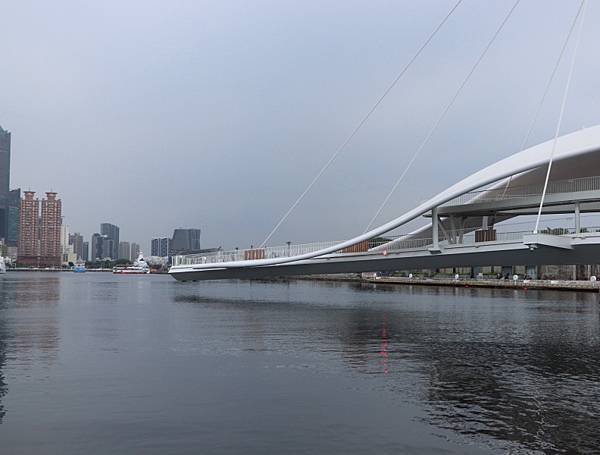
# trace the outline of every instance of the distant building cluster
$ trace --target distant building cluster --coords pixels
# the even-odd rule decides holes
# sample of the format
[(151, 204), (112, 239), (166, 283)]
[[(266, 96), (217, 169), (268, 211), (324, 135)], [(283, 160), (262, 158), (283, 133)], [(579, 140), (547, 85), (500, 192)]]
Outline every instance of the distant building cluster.
[(91, 241), (91, 257), (88, 259), (93, 262), (100, 261), (115, 261), (120, 260), (135, 261), (140, 253), (140, 245), (134, 242), (120, 241), (120, 228), (114, 224), (108, 223), (101, 223), (100, 228), (100, 232), (92, 234)]
[[(92, 234), (88, 241), (80, 232), (74, 232), (64, 221), (62, 202), (55, 191), (47, 191), (40, 200), (35, 191), (16, 189), (10, 190), (11, 133), (0, 126), (0, 242), (1, 254), (20, 266), (31, 267), (58, 267), (72, 265), (80, 262), (135, 261), (141, 253), (139, 243), (121, 240), (119, 225), (107, 222), (101, 223), (99, 231)], [(151, 257), (164, 265), (170, 261), (171, 256), (179, 254), (190, 254), (202, 252), (200, 244), (201, 229), (193, 228), (177, 228), (171, 237), (166, 236), (152, 239), (151, 246)]]
[(1, 253), (19, 266), (34, 267), (59, 267), (82, 261), (114, 261), (119, 260), (134, 261), (140, 253), (140, 247), (138, 243), (121, 241), (119, 227), (111, 223), (101, 223), (99, 233), (92, 234), (90, 241), (86, 241), (80, 232), (71, 232), (68, 225), (64, 223), (61, 200), (56, 192), (49, 190), (41, 200), (34, 191), (21, 191), (21, 189), (10, 189), (11, 133), (0, 126), (0, 241)]

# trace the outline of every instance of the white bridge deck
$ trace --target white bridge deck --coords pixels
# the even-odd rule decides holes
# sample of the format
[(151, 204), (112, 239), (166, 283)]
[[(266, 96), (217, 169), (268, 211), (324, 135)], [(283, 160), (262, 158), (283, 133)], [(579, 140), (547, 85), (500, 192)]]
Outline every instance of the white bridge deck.
[[(580, 214), (584, 212), (600, 213), (600, 151), (600, 125), (569, 134), (524, 150), (475, 173), (395, 219), (366, 233), (345, 241), (322, 242), (247, 249), (220, 250), (210, 254), (175, 256), (169, 273), (179, 281), (238, 278), (255, 278), (286, 275), (358, 272), (463, 266), (496, 265), (589, 264), (600, 263), (600, 228), (581, 228)], [(573, 213), (574, 229), (558, 227), (532, 235), (531, 231), (503, 231), (502, 223), (510, 218), (536, 213), (541, 201), (548, 160), (555, 148), (554, 165), (544, 200), (544, 213)], [(429, 224), (420, 229), (398, 237), (390, 237), (388, 233), (422, 216), (429, 218)]]
[(578, 234), (570, 234), (560, 235), (523, 233), (517, 238), (485, 242), (471, 242), (460, 244), (443, 244), (440, 253), (434, 254), (426, 247), (419, 247), (382, 252), (338, 253), (312, 259), (277, 265), (229, 268), (216, 268), (205, 270), (196, 270), (192, 267), (180, 265), (175, 273), (171, 272), (176, 279), (183, 281), (222, 279), (248, 279), (284, 276), (336, 273), (350, 273), (449, 267), (497, 265), (583, 264), (596, 263), (600, 261), (600, 232), (585, 232)]

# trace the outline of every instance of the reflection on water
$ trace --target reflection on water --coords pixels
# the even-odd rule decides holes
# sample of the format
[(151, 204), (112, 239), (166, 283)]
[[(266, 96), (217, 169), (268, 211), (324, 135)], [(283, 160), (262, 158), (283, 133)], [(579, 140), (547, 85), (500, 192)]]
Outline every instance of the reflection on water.
[(553, 330), (544, 329), (531, 324), (528, 338), (516, 340), (508, 334), (487, 340), (483, 336), (467, 341), (440, 333), (437, 341), (423, 347), (418, 356), (427, 364), (429, 384), (426, 391), (431, 407), (431, 420), (438, 425), (466, 434), (489, 435), (499, 439), (516, 442), (533, 449), (558, 450), (575, 447), (582, 451), (590, 451), (597, 447), (598, 435), (594, 423), (600, 415), (598, 379), (600, 375), (598, 341), (592, 341), (576, 327), (567, 335), (563, 329)]
[[(503, 441), (503, 449), (525, 448), (549, 453), (574, 450), (590, 453), (598, 449), (600, 442), (596, 425), (600, 414), (600, 330), (598, 295), (585, 293), (523, 292), (507, 290), (455, 289), (417, 286), (405, 288), (376, 285), (327, 283), (317, 285), (322, 290), (327, 288), (351, 290), (353, 296), (343, 295), (315, 306), (310, 297), (292, 296), (287, 302), (278, 301), (276, 296), (263, 295), (260, 306), (254, 297), (247, 300), (243, 297), (217, 298), (205, 295), (186, 295), (177, 297), (176, 301), (216, 306), (231, 305), (237, 310), (245, 311), (251, 321), (268, 320), (275, 313), (292, 313), (295, 320), (304, 320), (306, 343), (333, 350), (332, 333), (341, 342), (340, 355), (354, 372), (386, 378), (386, 385), (409, 400), (421, 403), (425, 409), (427, 422), (488, 445), (490, 440)], [(293, 338), (295, 347), (301, 347), (286, 318), (287, 340)], [(264, 328), (263, 343), (273, 328)], [(285, 338), (276, 338), (285, 344)]]
[(0, 424), (1, 424), (5, 415), (5, 411), (2, 399), (8, 391), (6, 380), (4, 373), (4, 368), (6, 361), (6, 328), (4, 322), (0, 318)]
[(386, 312), (378, 322), (376, 317), (357, 314), (344, 339), (354, 352), (362, 352), (365, 359), (371, 343), (380, 341), (385, 362), (382, 372), (402, 376), (406, 373), (393, 367), (409, 357), (413, 368), (420, 370), (424, 379), (422, 387), (423, 400), (428, 406), (428, 421), (440, 427), (482, 439), (487, 436), (532, 449), (553, 452), (576, 449), (582, 452), (598, 451), (600, 440), (596, 425), (600, 416), (600, 351), (597, 294), (553, 294), (558, 301), (536, 300), (542, 293), (526, 296), (519, 294), (517, 302), (528, 309), (512, 308), (515, 302), (506, 302), (506, 295), (514, 297), (514, 292), (428, 288), (415, 287), (406, 291), (408, 295), (428, 295), (443, 299), (450, 295), (465, 299), (480, 299), (485, 296), (500, 297), (494, 304), (502, 308), (489, 307), (479, 314), (473, 314), (471, 306), (474, 302), (445, 302), (459, 311), (415, 316), (404, 310), (395, 311), (389, 319)]
[(0, 424), (6, 413), (2, 400), (9, 390), (4, 372), (8, 354), (14, 363), (18, 364), (28, 370), (39, 365), (47, 365), (55, 361), (59, 338), (55, 304), (60, 300), (60, 277), (37, 274), (29, 274), (16, 276), (11, 273), (0, 277)]
[[(596, 426), (600, 412), (600, 307), (597, 294), (389, 286), (353, 283), (263, 282), (176, 283), (168, 277), (121, 277), (108, 274), (16, 274), (0, 281), (0, 420), (0, 451), (31, 453), (37, 446), (26, 446), (30, 438), (54, 453), (129, 453), (172, 446), (193, 452), (246, 453), (411, 453), (495, 451), (565, 453), (594, 452), (600, 446)], [(29, 433), (31, 425), (40, 431)]]

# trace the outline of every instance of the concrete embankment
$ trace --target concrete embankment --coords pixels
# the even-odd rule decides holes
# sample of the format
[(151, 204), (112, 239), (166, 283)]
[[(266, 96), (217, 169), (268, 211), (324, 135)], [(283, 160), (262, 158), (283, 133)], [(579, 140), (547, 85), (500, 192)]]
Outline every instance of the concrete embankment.
[(326, 275), (300, 276), (285, 278), (285, 280), (333, 281), (344, 282), (353, 282), (405, 286), (434, 286), (457, 287), (480, 288), (499, 288), (529, 290), (560, 290), (594, 292), (600, 292), (600, 281), (593, 282), (589, 281), (549, 280), (512, 280), (490, 279), (462, 279), (458, 280), (439, 278), (417, 278), (393, 277), (380, 277), (364, 278), (355, 274), (342, 274), (340, 275)]

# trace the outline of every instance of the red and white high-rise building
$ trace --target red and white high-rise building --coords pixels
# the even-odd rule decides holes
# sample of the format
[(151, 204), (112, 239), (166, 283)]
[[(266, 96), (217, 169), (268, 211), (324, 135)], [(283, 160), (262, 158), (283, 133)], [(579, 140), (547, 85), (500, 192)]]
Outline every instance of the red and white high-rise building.
[(57, 198), (57, 192), (46, 192), (46, 198), (42, 200), (41, 205), (40, 234), (40, 261), (45, 265), (53, 265), (60, 266), (62, 262), (61, 233), (62, 217), (62, 205), (61, 200)]
[(35, 197), (35, 192), (26, 190), (21, 201), (19, 231), (18, 254), (18, 264), (34, 266), (61, 266), (61, 241), (62, 205), (61, 200), (57, 198), (57, 192), (46, 192), (46, 198), (41, 201), (41, 215), (40, 211), (40, 200)]
[(39, 261), (39, 199), (35, 198), (35, 192), (26, 190), (20, 204), (19, 234), (18, 241), (18, 262), (24, 265), (38, 265)]

